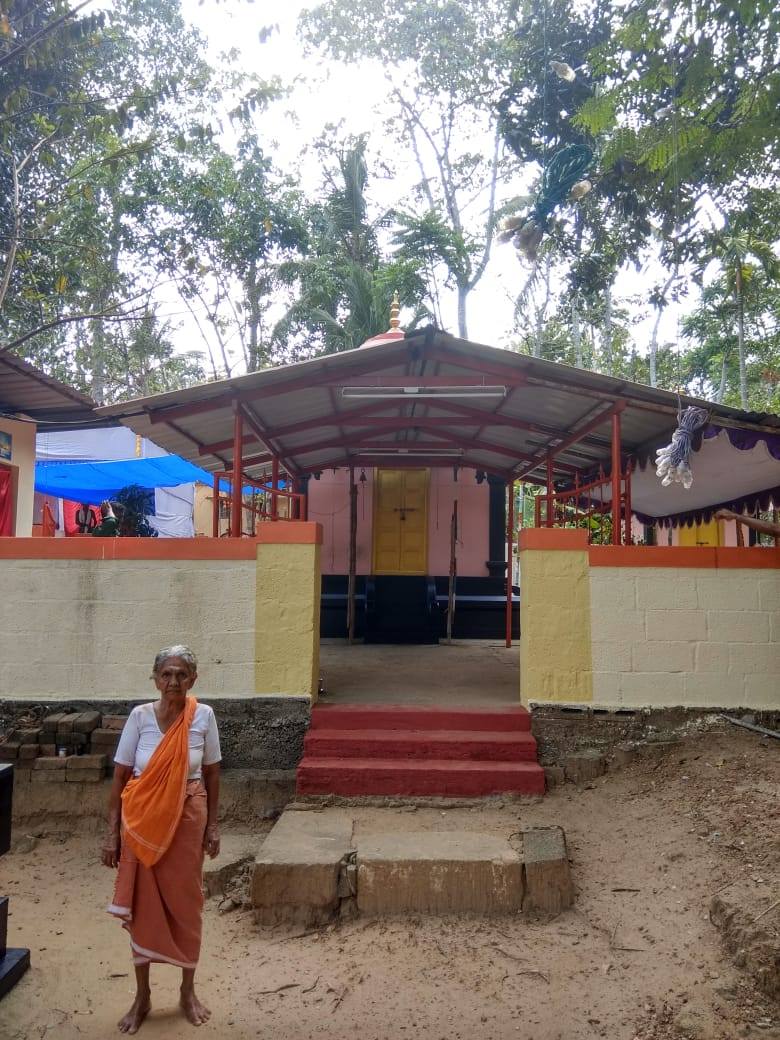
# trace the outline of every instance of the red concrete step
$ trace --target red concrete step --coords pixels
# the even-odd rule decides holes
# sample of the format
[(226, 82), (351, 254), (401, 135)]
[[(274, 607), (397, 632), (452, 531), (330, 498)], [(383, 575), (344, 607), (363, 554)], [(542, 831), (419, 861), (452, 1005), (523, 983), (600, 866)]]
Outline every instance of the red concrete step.
[(437, 730), (327, 729), (319, 727), (309, 731), (305, 738), (304, 755), (319, 758), (349, 758), (465, 760), (510, 761), (536, 761), (536, 739), (526, 731), (493, 732), (454, 730)]
[(530, 731), (531, 721), (528, 711), (520, 705), (506, 708), (478, 709), (459, 708), (455, 709), (389, 704), (367, 706), (363, 705), (340, 704), (336, 705), (317, 705), (311, 710), (311, 729), (390, 730), (419, 730), (483, 732), (502, 733), (509, 731)]
[(489, 762), (434, 760), (406, 760), (311, 758), (306, 756), (299, 765), (297, 775), (297, 794), (302, 795), (379, 796), (409, 796), (478, 797), (506, 793), (542, 795), (545, 788), (544, 772), (538, 764), (527, 762)]

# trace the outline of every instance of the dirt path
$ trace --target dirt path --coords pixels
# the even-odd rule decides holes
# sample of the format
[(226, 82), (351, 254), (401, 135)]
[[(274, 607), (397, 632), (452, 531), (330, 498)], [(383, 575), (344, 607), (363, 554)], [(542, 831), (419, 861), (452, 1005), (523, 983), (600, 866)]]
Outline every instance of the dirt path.
[[(693, 737), (656, 760), (644, 760), (579, 790), (567, 785), (536, 805), (490, 810), (490, 826), (503, 818), (506, 825), (560, 822), (568, 835), (578, 896), (576, 908), (549, 922), (510, 917), (489, 920), (437, 919), (357, 920), (300, 938), (288, 932), (258, 933), (247, 911), (219, 914), (215, 900), (207, 904), (201, 994), (215, 1013), (199, 1035), (236, 1038), (392, 1040), (419, 1034), (434, 1040), (583, 1040), (607, 1036), (612, 1040), (728, 1040), (743, 1036), (779, 1040), (780, 1008), (754, 990), (749, 978), (733, 965), (708, 917), (711, 897), (732, 883), (751, 886), (759, 907), (778, 899), (780, 746), (748, 734), (720, 732)], [(0, 1040), (103, 1040), (116, 1034), (115, 1023), (130, 1001), (132, 978), (124, 932), (102, 912), (110, 894), (111, 876), (97, 865), (95, 838), (46, 836), (31, 852), (13, 852), (2, 860), (0, 887), (12, 896), (11, 944), (30, 944), (34, 968), (0, 1006)], [(176, 1015), (176, 971), (153, 967), (154, 1011), (139, 1035), (177, 1040), (193, 1032)], [(419, 810), (404, 817), (416, 828), (462, 825), (470, 811)], [(780, 912), (764, 918), (777, 950), (780, 942)]]

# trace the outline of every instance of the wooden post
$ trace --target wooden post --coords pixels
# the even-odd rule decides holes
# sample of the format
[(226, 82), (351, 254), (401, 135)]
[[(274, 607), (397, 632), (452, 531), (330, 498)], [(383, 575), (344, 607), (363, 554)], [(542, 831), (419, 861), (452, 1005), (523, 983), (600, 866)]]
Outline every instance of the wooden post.
[(354, 643), (355, 633), (356, 550), (357, 520), (357, 487), (354, 477), (354, 466), (349, 466), (349, 506), (350, 510), (349, 537), (349, 564), (347, 618), (348, 638), (350, 645)]
[(457, 571), (457, 549), (458, 527), (458, 500), (456, 499), (453, 504), (450, 533), (450, 561), (448, 595), (447, 624), (447, 643), (452, 644), (452, 632), (456, 599), (455, 590)]
[(243, 507), (242, 488), (243, 478), (242, 469), (243, 447), (243, 421), (240, 407), (236, 404), (234, 420), (233, 462), (232, 485), (231, 514), (231, 537), (241, 537), (242, 531), (242, 517)]
[(219, 537), (219, 511), (220, 507), (219, 490), (219, 476), (215, 473), (213, 477), (212, 523), (212, 535), (215, 539)]
[(514, 481), (510, 480), (508, 484), (509, 499), (507, 513), (508, 518), (507, 529), (507, 539), (506, 598), (506, 647), (510, 648), (512, 644), (512, 603), (513, 575), (512, 571), (514, 538)]
[(612, 416), (611, 482), (612, 488), (612, 501), (611, 505), (612, 521), (612, 545), (621, 545), (621, 471), (620, 458), (621, 436), (621, 424), (620, 413), (617, 409)]
[(278, 520), (278, 497), (275, 492), (279, 490), (279, 463), (278, 458), (274, 456), (272, 460), (272, 482), (271, 509), (271, 520)]

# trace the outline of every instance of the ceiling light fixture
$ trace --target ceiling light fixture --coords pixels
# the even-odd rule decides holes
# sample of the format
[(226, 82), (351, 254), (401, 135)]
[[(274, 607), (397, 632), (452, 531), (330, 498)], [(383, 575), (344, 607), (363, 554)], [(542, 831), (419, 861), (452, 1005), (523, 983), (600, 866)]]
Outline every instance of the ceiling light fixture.
[(398, 399), (411, 400), (437, 398), (504, 398), (507, 393), (507, 387), (502, 385), (477, 385), (449, 386), (345, 386), (340, 390), (343, 398)]
[(391, 450), (383, 449), (359, 449), (353, 453), (359, 456), (367, 456), (376, 457), (380, 456), (395, 457), (443, 457), (448, 458), (452, 457), (459, 458), (464, 455), (464, 450), (460, 449), (413, 449), (399, 448)]

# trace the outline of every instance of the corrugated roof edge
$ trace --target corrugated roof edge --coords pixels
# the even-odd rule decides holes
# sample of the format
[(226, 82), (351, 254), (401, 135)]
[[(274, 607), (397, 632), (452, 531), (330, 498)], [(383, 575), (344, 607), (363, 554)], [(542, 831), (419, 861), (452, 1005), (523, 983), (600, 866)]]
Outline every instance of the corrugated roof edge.
[[(659, 404), (667, 408), (677, 408), (679, 395), (673, 392), (566, 365), (463, 339), (429, 326), (408, 333), (404, 339), (392, 344), (380, 344), (312, 358), (227, 379), (202, 383), (183, 389), (96, 408), (96, 415), (121, 418), (187, 403), (198, 402), (256, 388), (265, 382), (272, 383), (283, 375), (287, 378), (309, 371), (313, 374), (323, 368), (359, 367), (380, 354), (387, 356), (389, 368), (393, 358), (404, 355), (404, 349), (420, 341), (452, 350), (454, 365), (459, 351), (487, 352), (492, 360), (513, 366), (538, 378), (557, 383), (563, 393), (590, 386), (614, 397)], [(679, 399), (683, 406), (694, 405), (705, 407), (722, 419), (745, 424), (753, 428), (780, 429), (780, 416), (769, 413), (749, 412), (682, 394)]]

